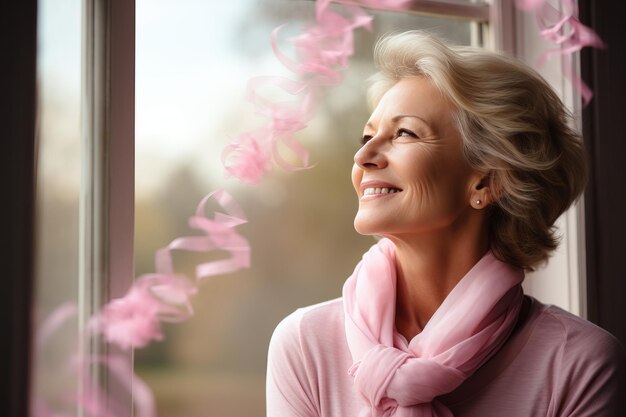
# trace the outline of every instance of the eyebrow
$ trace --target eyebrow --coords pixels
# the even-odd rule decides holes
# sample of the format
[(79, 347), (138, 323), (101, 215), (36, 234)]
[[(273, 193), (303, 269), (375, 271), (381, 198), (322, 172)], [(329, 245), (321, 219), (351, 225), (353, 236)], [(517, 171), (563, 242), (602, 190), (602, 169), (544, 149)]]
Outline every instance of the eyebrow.
[[(408, 115), (400, 115), (394, 116), (391, 120), (392, 122), (396, 122), (401, 119), (406, 118), (415, 118), (420, 120), (424, 123), (430, 128), (431, 127), (429, 123), (423, 118), (419, 116), (415, 115), (410, 115), (406, 114)], [(371, 122), (367, 122), (369, 123), (366, 123), (365, 127), (373, 128), (373, 126)]]

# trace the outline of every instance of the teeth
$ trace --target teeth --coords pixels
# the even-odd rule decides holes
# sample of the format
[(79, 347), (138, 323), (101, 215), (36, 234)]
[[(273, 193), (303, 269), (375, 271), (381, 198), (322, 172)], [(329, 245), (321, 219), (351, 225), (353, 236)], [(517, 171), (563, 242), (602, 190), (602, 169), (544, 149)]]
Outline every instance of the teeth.
[(393, 188), (366, 188), (363, 193), (366, 197), (368, 195), (381, 194), (387, 194), (400, 192), (401, 190)]

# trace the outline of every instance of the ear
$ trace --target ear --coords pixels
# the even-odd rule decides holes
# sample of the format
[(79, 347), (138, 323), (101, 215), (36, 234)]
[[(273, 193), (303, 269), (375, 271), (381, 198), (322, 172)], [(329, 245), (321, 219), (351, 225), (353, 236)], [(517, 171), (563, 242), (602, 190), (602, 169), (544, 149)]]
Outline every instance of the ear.
[(470, 206), (476, 209), (482, 209), (490, 205), (494, 200), (493, 194), (491, 188), (491, 178), (489, 174), (480, 173), (475, 176), (471, 186), (472, 186), (470, 194)]

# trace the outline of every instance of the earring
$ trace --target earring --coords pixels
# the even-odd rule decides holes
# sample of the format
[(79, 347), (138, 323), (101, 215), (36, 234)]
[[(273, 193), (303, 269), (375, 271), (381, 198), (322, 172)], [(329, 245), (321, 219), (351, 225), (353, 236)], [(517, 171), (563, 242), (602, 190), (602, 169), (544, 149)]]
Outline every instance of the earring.
[(479, 199), (475, 202), (477, 206), (478, 204), (478, 206), (482, 204), (482, 201)]

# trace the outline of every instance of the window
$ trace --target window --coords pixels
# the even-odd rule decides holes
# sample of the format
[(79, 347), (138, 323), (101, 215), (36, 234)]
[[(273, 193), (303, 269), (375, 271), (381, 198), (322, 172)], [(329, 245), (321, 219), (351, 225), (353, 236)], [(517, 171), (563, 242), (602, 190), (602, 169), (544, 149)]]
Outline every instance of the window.
[[(66, 340), (75, 340), (89, 317), (105, 300), (124, 294), (134, 276), (154, 270), (154, 251), (188, 231), (185, 221), (203, 195), (223, 186), (233, 193), (248, 215), (249, 223), (241, 228), (253, 247), (252, 269), (207, 280), (194, 300), (195, 316), (184, 323), (165, 327), (166, 339), (135, 353), (135, 368), (155, 392), (158, 416), (234, 416), (263, 414), (266, 347), (273, 328), (281, 318), (298, 307), (339, 296), (343, 282), (372, 241), (355, 233), (351, 225), (356, 207), (349, 175), (362, 127), (368, 116), (364, 93), (364, 79), (373, 72), (370, 50), (379, 34), (418, 28), (429, 29), (455, 42), (504, 49), (532, 60), (531, 18), (513, 14), (510, 2), (422, 1), (413, 12), (369, 11), (375, 16), (373, 33), (360, 30), (355, 37), (355, 53), (342, 85), (325, 96), (309, 126), (298, 137), (309, 148), (314, 169), (290, 174), (279, 168), (259, 187), (246, 187), (223, 177), (220, 155), (229, 137), (260, 125), (251, 105), (245, 102), (246, 81), (252, 76), (286, 74), (270, 51), (269, 40), (271, 29), (286, 22), (281, 42), (314, 18), (314, 2), (307, 0), (280, 0), (213, 2), (190, 0), (175, 2), (160, 0), (56, 1), (40, 0), (40, 138), (38, 196), (37, 315), (41, 320), (57, 305), (70, 300), (79, 304), (77, 321), (67, 321), (36, 357), (34, 395), (57, 407), (64, 390), (81, 389), (70, 376), (60, 380), (57, 371), (71, 349)], [(565, 254), (558, 259), (578, 276), (577, 216), (575, 211), (565, 216)], [(202, 257), (181, 254), (175, 258), (177, 269), (193, 277), (193, 267)], [(557, 284), (569, 288), (568, 302), (578, 300), (577, 281)], [(80, 344), (84, 352), (100, 352), (103, 346)], [(106, 389), (123, 392), (111, 378)], [(528, 288), (539, 293), (541, 284), (531, 281)], [(553, 73), (555, 82), (560, 83), (560, 73)], [(132, 410), (127, 393), (123, 401)], [(515, 29), (524, 35), (514, 38)]]

